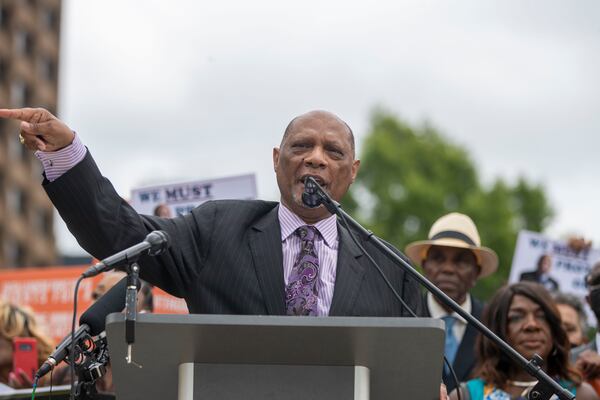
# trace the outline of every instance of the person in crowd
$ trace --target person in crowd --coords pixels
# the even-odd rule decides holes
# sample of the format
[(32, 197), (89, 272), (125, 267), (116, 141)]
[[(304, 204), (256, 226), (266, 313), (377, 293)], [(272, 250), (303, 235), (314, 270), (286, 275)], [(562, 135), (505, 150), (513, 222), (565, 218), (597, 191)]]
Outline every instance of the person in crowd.
[(171, 218), (172, 214), (170, 208), (165, 204), (161, 203), (154, 208), (153, 215), (156, 216), (164, 218)]
[[(598, 398), (592, 387), (583, 381), (578, 371), (569, 361), (569, 343), (567, 335), (562, 328), (559, 314), (550, 294), (542, 285), (531, 282), (520, 282), (499, 288), (484, 310), (482, 321), (489, 329), (527, 359), (531, 359), (537, 353), (544, 359), (543, 370), (563, 387), (572, 392), (580, 400)], [(498, 346), (487, 337), (479, 336), (477, 343), (477, 363), (474, 373), (474, 378), (460, 385), (462, 399), (479, 400), (527, 399), (528, 394), (535, 385), (537, 381), (503, 352)], [(457, 389), (449, 395), (451, 400), (457, 399)]]
[[(484, 304), (469, 293), (478, 279), (491, 275), (496, 271), (499, 259), (493, 250), (481, 246), (479, 233), (475, 224), (469, 216), (458, 213), (450, 213), (438, 219), (431, 227), (428, 240), (411, 243), (406, 248), (406, 253), (414, 263), (421, 264), (426, 277), (467, 312), (480, 319)], [(459, 382), (468, 378), (475, 364), (475, 342), (477, 335), (477, 330), (456, 313), (428, 292), (425, 297), (425, 315), (443, 319), (446, 324), (445, 356), (452, 365)], [(445, 367), (443, 379), (449, 391), (455, 388), (456, 384), (447, 367)]]
[(588, 342), (586, 334), (587, 330), (587, 318), (583, 304), (575, 295), (559, 292), (554, 292), (553, 297), (560, 314), (563, 328), (568, 336), (571, 347), (574, 348)]
[[(32, 380), (25, 371), (19, 370), (13, 372), (13, 339), (17, 337), (27, 337), (34, 338), (36, 342), (38, 365), (42, 364), (54, 349), (54, 345), (52, 341), (49, 337), (38, 325), (32, 312), (25, 308), (0, 300), (0, 383), (7, 385), (14, 388), (30, 388), (33, 384)], [(44, 385), (44, 382), (40, 382), (39, 385)]]
[[(593, 339), (587, 343), (574, 348), (571, 352), (571, 358), (583, 374), (586, 380), (592, 383), (597, 392), (600, 394), (600, 335), (598, 325)], [(589, 273), (586, 277), (585, 281), (588, 293), (586, 299), (592, 311), (596, 317), (597, 321), (600, 321), (600, 262), (596, 262), (592, 267)]]
[(520, 281), (529, 281), (536, 282), (541, 284), (547, 289), (552, 292), (558, 291), (559, 287), (558, 282), (549, 275), (552, 265), (552, 257), (548, 254), (544, 254), (539, 257), (534, 271), (529, 271), (523, 272), (520, 276)]

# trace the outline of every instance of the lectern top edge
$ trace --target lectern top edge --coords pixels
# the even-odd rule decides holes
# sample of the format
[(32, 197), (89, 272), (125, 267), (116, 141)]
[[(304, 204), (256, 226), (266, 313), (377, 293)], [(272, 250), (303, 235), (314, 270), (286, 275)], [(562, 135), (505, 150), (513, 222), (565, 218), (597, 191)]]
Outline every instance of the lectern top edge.
[[(206, 314), (139, 314), (137, 322), (158, 323), (167, 323), (186, 325), (194, 325), (201, 321), (203, 325), (226, 325), (237, 326), (244, 325), (286, 327), (292, 326), (305, 327), (376, 327), (383, 328), (387, 327), (420, 328), (426, 327), (437, 328), (444, 328), (443, 320), (431, 318), (372, 317), (313, 317), (254, 315), (228, 315)], [(107, 316), (107, 323), (109, 324), (125, 320), (122, 313), (114, 313)]]

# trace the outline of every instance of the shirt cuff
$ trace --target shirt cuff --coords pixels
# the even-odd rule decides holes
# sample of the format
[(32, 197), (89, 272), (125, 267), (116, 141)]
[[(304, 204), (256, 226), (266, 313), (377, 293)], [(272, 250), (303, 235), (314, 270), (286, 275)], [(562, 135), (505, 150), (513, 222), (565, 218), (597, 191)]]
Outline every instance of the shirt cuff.
[(36, 151), (35, 156), (41, 161), (47, 181), (53, 182), (80, 162), (85, 156), (87, 149), (80, 140), (77, 134), (75, 134), (73, 142), (64, 148), (53, 152)]

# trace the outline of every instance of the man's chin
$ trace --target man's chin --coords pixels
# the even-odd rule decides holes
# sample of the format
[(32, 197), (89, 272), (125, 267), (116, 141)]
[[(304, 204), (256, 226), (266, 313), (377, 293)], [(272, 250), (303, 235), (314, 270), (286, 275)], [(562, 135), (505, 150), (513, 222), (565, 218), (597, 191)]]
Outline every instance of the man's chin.
[(300, 217), (307, 222), (315, 222), (328, 217), (330, 214), (324, 206), (320, 205), (316, 207), (310, 207), (304, 204), (300, 196), (299, 198), (295, 197), (292, 200), (292, 204), (288, 204), (285, 201), (284, 203), (287, 207)]

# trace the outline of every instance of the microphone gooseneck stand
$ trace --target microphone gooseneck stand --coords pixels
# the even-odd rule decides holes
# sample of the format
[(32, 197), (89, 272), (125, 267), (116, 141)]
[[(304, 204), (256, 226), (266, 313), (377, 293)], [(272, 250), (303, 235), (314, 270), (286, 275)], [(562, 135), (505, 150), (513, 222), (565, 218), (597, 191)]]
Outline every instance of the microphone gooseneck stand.
[(534, 400), (549, 400), (554, 393), (562, 400), (571, 400), (576, 397), (567, 390), (563, 388), (542, 370), (543, 359), (537, 354), (529, 361), (491, 331), (482, 323), (464, 310), (454, 301), (427, 279), (414, 269), (412, 265), (404, 260), (390, 249), (370, 231), (365, 229), (342, 209), (339, 203), (331, 198), (313, 177), (308, 177), (305, 181), (305, 194), (302, 201), (309, 207), (316, 207), (322, 204), (331, 213), (338, 216), (367, 239), (381, 251), (390, 257), (409, 274), (437, 298), (471, 324), (481, 333), (492, 341), (507, 355), (515, 362), (523, 368), (532, 376), (539, 381), (530, 392), (528, 398)]

